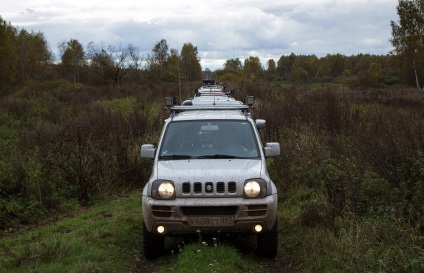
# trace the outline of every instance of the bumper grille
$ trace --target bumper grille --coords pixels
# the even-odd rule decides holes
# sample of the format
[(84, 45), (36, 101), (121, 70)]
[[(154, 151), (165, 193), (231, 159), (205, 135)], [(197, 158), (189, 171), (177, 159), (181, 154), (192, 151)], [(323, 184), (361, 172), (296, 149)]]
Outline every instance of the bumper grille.
[(248, 216), (262, 216), (266, 214), (267, 212), (268, 206), (266, 205), (248, 205), (247, 208), (246, 213), (247, 211)]
[(171, 217), (172, 215), (172, 207), (168, 206), (153, 206), (152, 208), (152, 212), (155, 217)]

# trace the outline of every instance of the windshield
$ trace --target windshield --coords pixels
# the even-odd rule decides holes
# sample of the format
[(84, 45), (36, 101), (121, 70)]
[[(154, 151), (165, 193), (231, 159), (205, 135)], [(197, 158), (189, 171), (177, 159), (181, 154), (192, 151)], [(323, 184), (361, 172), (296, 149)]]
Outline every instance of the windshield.
[(165, 159), (216, 158), (254, 158), (259, 157), (258, 146), (253, 128), (249, 122), (245, 121), (227, 121), (204, 120), (200, 121), (182, 121), (169, 123), (162, 142), (162, 146), (160, 150), (159, 159)]

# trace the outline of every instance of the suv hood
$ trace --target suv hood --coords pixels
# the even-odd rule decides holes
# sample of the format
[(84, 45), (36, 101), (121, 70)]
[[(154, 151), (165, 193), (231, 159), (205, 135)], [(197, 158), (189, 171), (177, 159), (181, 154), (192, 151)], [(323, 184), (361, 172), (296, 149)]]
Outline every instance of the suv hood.
[(180, 160), (158, 161), (157, 163), (156, 174), (158, 179), (168, 179), (177, 182), (198, 182), (241, 181), (251, 178), (261, 178), (262, 164), (261, 159), (212, 159), (191, 159), (189, 160)]

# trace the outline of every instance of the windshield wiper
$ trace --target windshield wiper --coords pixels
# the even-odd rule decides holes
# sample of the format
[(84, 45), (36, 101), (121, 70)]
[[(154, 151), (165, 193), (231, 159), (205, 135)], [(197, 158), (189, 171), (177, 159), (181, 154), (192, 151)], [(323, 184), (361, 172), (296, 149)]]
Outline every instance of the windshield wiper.
[(189, 155), (162, 155), (164, 156), (160, 156), (159, 159), (188, 159), (197, 158), (197, 157)]
[(235, 155), (219, 154), (214, 154), (210, 155), (199, 156), (196, 158), (203, 159), (210, 159), (214, 158), (215, 159), (219, 158), (228, 159), (228, 158), (231, 159), (240, 159), (245, 157), (233, 156)]

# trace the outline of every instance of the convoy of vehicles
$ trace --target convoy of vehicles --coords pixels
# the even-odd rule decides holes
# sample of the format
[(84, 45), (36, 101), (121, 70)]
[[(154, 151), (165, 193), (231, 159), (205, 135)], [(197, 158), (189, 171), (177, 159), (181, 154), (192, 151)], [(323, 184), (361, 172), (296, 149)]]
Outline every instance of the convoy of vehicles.
[(154, 159), (152, 174), (143, 190), (142, 199), (143, 223), (143, 245), (145, 258), (157, 258), (163, 253), (165, 246), (165, 238), (171, 236), (181, 236), (201, 234), (257, 234), (257, 253), (266, 257), (275, 257), (278, 247), (277, 214), (277, 190), (267, 171), (265, 157), (280, 155), (280, 144), (273, 142), (262, 145), (258, 129), (265, 127), (265, 120), (251, 118), (250, 110), (254, 103), (254, 97), (246, 97), (246, 104), (236, 100), (231, 92), (226, 92), (225, 87), (212, 81), (206, 81), (202, 87), (197, 90), (193, 98), (185, 101), (180, 105), (175, 105), (172, 98), (165, 100), (171, 114), (166, 120), (157, 146), (145, 143), (141, 148), (141, 157)]

